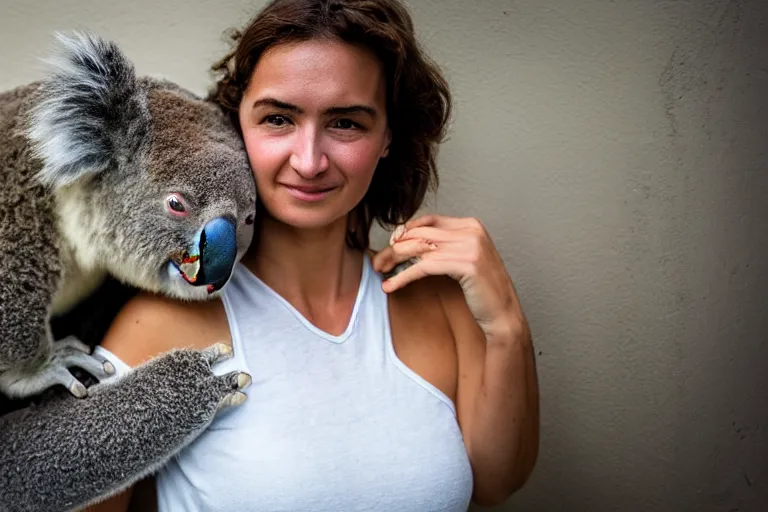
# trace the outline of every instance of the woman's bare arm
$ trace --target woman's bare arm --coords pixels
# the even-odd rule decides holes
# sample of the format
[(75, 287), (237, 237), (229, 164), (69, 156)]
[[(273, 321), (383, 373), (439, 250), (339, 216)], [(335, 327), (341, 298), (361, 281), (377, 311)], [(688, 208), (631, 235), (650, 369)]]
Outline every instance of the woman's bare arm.
[(457, 413), (473, 469), (475, 482), (474, 501), (481, 505), (493, 505), (501, 503), (524, 484), (530, 475), (537, 459), (539, 440), (539, 407), (537, 379), (530, 332), (522, 312), (510, 315), (507, 325), (492, 337), (485, 335), (476, 322), (466, 304), (460, 287), (454, 282), (446, 280), (440, 294), (456, 340), (459, 369), (457, 397)]
[(538, 387), (530, 330), (511, 279), (498, 252), (483, 225), (476, 219), (427, 215), (408, 222), (394, 233), (390, 245), (374, 256), (374, 268), (381, 272), (388, 272), (404, 261), (412, 261), (411, 265), (385, 280), (382, 285), (385, 292), (391, 293), (413, 282), (434, 275), (440, 284), (440, 296), (456, 342), (458, 362), (457, 412), (475, 477), (474, 499), (479, 504), (499, 504), (524, 484), (531, 472), (537, 458), (539, 439), (539, 410)]

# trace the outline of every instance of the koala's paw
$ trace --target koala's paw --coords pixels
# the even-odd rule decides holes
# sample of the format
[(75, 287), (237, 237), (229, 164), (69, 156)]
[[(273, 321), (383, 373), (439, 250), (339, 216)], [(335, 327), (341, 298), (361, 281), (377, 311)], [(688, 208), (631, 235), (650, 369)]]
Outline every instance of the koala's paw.
[(38, 367), (31, 371), (20, 372), (12, 374), (7, 372), (0, 376), (0, 387), (10, 396), (17, 398), (24, 398), (38, 394), (56, 385), (63, 385), (74, 397), (82, 398), (88, 395), (86, 386), (75, 377), (70, 370), (74, 367), (81, 368), (100, 380), (104, 379), (115, 373), (115, 368), (110, 362), (90, 354), (89, 347), (73, 337), (68, 337), (53, 343), (49, 358)]
[[(242, 404), (246, 399), (246, 394), (241, 391), (251, 383), (251, 376), (238, 370), (218, 375), (214, 370), (216, 365), (233, 356), (232, 347), (223, 343), (217, 343), (205, 349), (175, 349), (138, 366), (116, 381), (97, 385), (87, 390), (90, 396), (98, 400), (108, 397), (111, 404), (118, 403), (130, 404), (134, 408), (138, 403), (153, 408), (167, 408), (167, 415), (195, 429), (206, 426), (220, 410)], [(178, 418), (188, 418), (183, 421)]]
[[(246, 401), (246, 395), (240, 391), (250, 385), (252, 381), (251, 376), (247, 373), (235, 371), (221, 376), (214, 377), (217, 381), (223, 392), (222, 397), (218, 404), (217, 411), (230, 407), (240, 405)], [(229, 345), (222, 343), (217, 343), (202, 351), (203, 355), (212, 366), (233, 356), (233, 350)]]

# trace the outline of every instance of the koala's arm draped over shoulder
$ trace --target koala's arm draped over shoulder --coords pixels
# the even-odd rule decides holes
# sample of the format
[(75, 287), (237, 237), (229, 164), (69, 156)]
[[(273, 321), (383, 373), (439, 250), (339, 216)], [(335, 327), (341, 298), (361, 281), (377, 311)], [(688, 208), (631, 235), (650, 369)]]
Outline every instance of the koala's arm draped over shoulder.
[(219, 294), (251, 240), (256, 190), (241, 139), (217, 107), (169, 82), (136, 77), (132, 66), (115, 45), (85, 34), (59, 40), (60, 53), (50, 78), (0, 94), (0, 326), (0, 448), (0, 510), (69, 510), (112, 495), (161, 466), (209, 425), (219, 409), (243, 401), (244, 373), (215, 376), (211, 367), (229, 354), (226, 346), (214, 345), (206, 351), (182, 350), (160, 356), (118, 380), (94, 386), (86, 398), (79, 399), (64, 393), (23, 408), (4, 406), (8, 399), (29, 398), (49, 386), (71, 382), (68, 363), (86, 360), (81, 353), (68, 360), (51, 334), (50, 319), (78, 305), (109, 275), (133, 287), (188, 300), (203, 300)]
[(114, 384), (98, 385), (87, 399), (63, 395), (0, 417), (0, 511), (70, 510), (117, 493), (160, 467), (206, 428), (218, 410), (240, 401), (238, 390), (246, 384), (239, 372), (220, 377), (212, 375), (211, 366), (229, 355), (228, 346), (220, 344), (203, 351), (175, 351), (142, 365)]

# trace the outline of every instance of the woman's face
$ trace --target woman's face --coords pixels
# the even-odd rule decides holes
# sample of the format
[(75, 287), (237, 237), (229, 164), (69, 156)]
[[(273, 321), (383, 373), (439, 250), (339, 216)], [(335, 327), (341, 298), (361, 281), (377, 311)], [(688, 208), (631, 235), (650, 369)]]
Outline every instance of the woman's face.
[(338, 41), (312, 40), (305, 42), (276, 45), (261, 56), (240, 105), (239, 116), (248, 155), (255, 177), (259, 198), (273, 218), (297, 228), (308, 229), (325, 227), (346, 216), (364, 197), (379, 159), (387, 154), (390, 135), (387, 124), (385, 83), (381, 62), (367, 50)]

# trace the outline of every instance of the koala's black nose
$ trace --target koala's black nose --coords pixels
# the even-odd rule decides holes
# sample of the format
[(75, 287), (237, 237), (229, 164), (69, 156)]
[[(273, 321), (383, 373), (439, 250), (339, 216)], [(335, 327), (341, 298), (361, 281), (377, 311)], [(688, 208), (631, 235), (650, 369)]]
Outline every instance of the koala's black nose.
[(200, 237), (199, 250), (201, 265), (196, 284), (201, 285), (222, 285), (230, 276), (237, 256), (237, 246), (235, 220), (229, 217), (219, 217), (208, 222), (204, 227)]

